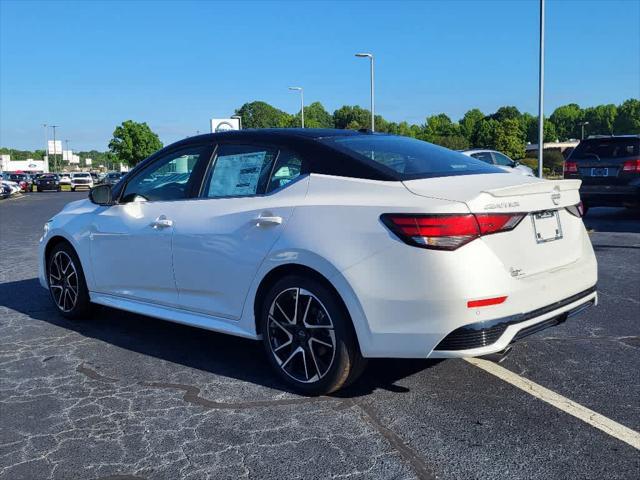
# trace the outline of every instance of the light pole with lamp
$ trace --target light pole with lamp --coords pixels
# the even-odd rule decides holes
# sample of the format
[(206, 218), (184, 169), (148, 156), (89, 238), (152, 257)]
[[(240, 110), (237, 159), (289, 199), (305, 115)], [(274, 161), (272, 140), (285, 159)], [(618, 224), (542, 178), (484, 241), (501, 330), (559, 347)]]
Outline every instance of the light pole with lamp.
[(539, 38), (540, 42), (539, 47), (539, 95), (538, 138), (538, 174), (539, 178), (543, 178), (543, 162), (544, 140), (544, 119), (543, 110), (544, 88), (544, 40), (545, 18), (545, 0), (540, 0), (540, 18), (539, 29), (540, 27)]
[(56, 135), (56, 128), (60, 128), (59, 127), (58, 125), (53, 125), (49, 126), (53, 129), (53, 147), (54, 165), (56, 168), (58, 167), (57, 156)]
[(584, 122), (579, 122), (579, 124), (581, 127), (581, 140), (585, 139), (584, 138), (584, 135), (585, 125), (587, 125), (590, 123), (587, 121), (582, 121)]
[(369, 58), (370, 62), (370, 93), (371, 123), (371, 131), (374, 132), (375, 130), (375, 119), (374, 96), (374, 55), (371, 53), (356, 53), (355, 56), (362, 58)]
[(301, 128), (304, 128), (304, 97), (303, 88), (301, 87), (289, 87), (289, 90), (295, 91), (299, 91), (300, 92), (301, 104)]

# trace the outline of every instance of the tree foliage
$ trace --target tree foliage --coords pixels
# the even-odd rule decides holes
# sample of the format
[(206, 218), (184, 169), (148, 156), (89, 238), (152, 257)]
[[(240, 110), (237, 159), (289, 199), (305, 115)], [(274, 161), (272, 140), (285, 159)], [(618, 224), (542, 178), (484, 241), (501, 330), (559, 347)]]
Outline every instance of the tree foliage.
[(617, 134), (640, 134), (640, 99), (629, 99), (624, 102), (618, 107), (616, 119), (614, 123), (614, 129)]
[(253, 101), (255, 102), (246, 103), (236, 110), (235, 114), (240, 116), (242, 120), (242, 124), (243, 128), (280, 128), (292, 126), (292, 116), (285, 112), (276, 108), (265, 102), (261, 101)]
[(130, 120), (126, 120), (114, 130), (113, 137), (109, 144), (110, 151), (122, 162), (130, 166), (134, 166), (158, 150), (162, 148), (163, 145), (157, 134), (153, 132), (145, 122), (140, 123)]

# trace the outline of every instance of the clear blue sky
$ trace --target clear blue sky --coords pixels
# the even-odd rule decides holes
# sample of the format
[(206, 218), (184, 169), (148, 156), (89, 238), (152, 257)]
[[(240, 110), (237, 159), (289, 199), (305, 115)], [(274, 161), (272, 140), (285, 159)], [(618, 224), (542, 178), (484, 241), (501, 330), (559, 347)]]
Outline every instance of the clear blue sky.
[[(299, 97), (286, 89), (290, 85), (303, 85), (307, 103), (320, 100), (330, 112), (344, 104), (368, 105), (368, 62), (353, 56), (356, 51), (372, 51), (376, 56), (376, 96), (378, 113), (390, 120), (423, 123), (427, 115), (444, 112), (457, 121), (469, 108), (478, 107), (487, 114), (504, 105), (515, 105), (522, 111), (537, 112), (538, 0), (506, 1), (250, 2), (96, 1), (82, 2), (0, 0), (0, 145), (25, 149), (40, 148), (44, 142), (41, 123), (60, 124), (59, 138), (70, 140), (73, 150), (105, 149), (115, 126), (126, 119), (148, 122), (165, 144), (208, 129), (208, 118), (229, 115), (244, 102), (261, 99), (289, 112), (297, 111)], [(640, 0), (547, 0), (546, 112), (571, 101), (586, 106), (640, 97)]]

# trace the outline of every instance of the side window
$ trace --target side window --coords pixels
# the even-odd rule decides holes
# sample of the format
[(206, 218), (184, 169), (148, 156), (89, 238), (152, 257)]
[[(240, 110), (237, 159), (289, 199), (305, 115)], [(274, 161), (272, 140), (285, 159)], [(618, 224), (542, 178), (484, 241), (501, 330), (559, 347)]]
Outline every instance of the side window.
[(503, 154), (497, 152), (493, 152), (495, 159), (497, 165), (504, 166), (512, 167), (514, 166), (514, 162), (509, 158)]
[(214, 162), (205, 185), (204, 194), (205, 198), (220, 198), (238, 196), (249, 196), (264, 193), (276, 155), (276, 151), (265, 147), (244, 145), (224, 145), (219, 145)]
[(302, 159), (294, 153), (283, 150), (281, 150), (271, 176), (267, 190), (267, 193), (282, 187), (301, 175), (302, 165)]
[(122, 197), (122, 202), (141, 201), (164, 201), (184, 199), (188, 197), (192, 175), (195, 166), (207, 147), (198, 147), (171, 153), (161, 158), (137, 174), (128, 182)]
[(479, 152), (471, 154), (472, 157), (482, 161), (489, 164), (493, 164), (493, 160), (490, 152)]

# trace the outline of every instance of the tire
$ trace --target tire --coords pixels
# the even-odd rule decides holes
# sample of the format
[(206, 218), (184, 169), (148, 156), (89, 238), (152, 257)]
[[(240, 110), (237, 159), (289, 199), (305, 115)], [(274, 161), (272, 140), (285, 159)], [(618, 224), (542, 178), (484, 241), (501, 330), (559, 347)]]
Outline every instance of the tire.
[(50, 294), (54, 304), (58, 310), (64, 317), (76, 320), (87, 316), (90, 311), (90, 299), (84, 275), (80, 261), (74, 249), (67, 243), (59, 243), (54, 246), (47, 259), (46, 274)]
[(296, 275), (291, 275), (282, 278), (271, 287), (265, 298), (260, 311), (260, 323), (264, 347), (271, 366), (284, 381), (294, 390), (305, 395), (321, 395), (331, 393), (353, 382), (363, 370), (365, 362), (360, 353), (351, 321), (347, 311), (335, 293), (321, 282), (312, 278)]
[(56, 191), (59, 192), (61, 192), (61, 187), (58, 187)]
[(37, 192), (41, 193), (42, 191), (42, 189), (38, 187), (37, 190)]
[(74, 192), (75, 192), (75, 187), (71, 187), (71, 191)]

